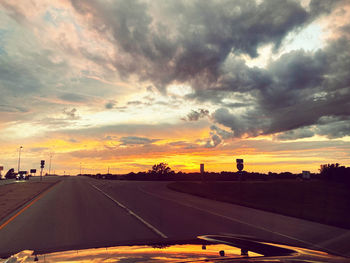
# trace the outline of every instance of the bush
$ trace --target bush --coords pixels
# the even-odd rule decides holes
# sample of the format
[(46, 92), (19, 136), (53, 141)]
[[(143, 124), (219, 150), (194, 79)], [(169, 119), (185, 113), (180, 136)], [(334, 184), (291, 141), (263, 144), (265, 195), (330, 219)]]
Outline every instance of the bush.
[(339, 163), (335, 163), (337, 164), (327, 164), (321, 165), (320, 172), (320, 174), (321, 178), (327, 180), (335, 182), (345, 183), (350, 185), (350, 167), (340, 166)]

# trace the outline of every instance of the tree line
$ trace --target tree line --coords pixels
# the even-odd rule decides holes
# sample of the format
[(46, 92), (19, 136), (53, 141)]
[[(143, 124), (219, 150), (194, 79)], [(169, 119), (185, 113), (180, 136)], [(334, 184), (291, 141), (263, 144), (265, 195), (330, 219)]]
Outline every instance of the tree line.
[[(90, 176), (99, 179), (137, 180), (141, 180), (145, 181), (150, 180), (164, 180), (175, 181), (179, 180), (184, 181), (194, 181), (198, 180), (207, 181), (226, 181), (249, 180), (257, 180), (263, 181), (275, 179), (303, 179), (302, 173), (295, 173), (287, 172), (275, 173), (271, 172), (267, 173), (249, 172), (244, 171), (240, 172), (232, 172), (228, 171), (216, 172), (206, 172), (202, 173), (196, 172), (185, 173), (180, 171), (176, 172), (169, 167), (167, 163), (161, 162), (163, 163), (154, 164), (150, 170), (136, 173), (132, 172), (125, 174), (85, 174), (85, 176)], [(310, 173), (310, 179), (317, 179), (350, 184), (350, 167), (341, 166), (337, 163), (335, 164), (324, 164), (320, 166), (319, 173)]]
[(325, 164), (321, 165), (320, 170), (320, 177), (325, 180), (330, 181), (348, 184), (350, 185), (350, 167), (340, 166), (339, 162), (334, 164)]

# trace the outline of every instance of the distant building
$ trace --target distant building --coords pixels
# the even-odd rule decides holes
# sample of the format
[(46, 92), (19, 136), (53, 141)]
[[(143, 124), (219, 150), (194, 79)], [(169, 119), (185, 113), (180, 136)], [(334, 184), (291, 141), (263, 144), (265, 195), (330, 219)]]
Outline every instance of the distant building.
[(310, 179), (310, 171), (302, 171), (302, 179), (306, 179), (306, 180)]
[(204, 174), (204, 164), (200, 164), (200, 173), (203, 174)]

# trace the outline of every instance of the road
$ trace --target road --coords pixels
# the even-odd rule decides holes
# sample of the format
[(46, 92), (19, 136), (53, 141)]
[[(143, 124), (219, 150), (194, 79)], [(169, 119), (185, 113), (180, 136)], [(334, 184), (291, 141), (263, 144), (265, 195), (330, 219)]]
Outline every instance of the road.
[[(264, 239), (312, 248), (320, 248), (350, 256), (350, 231), (343, 229), (280, 215), (226, 203), (219, 202), (169, 190), (166, 186), (167, 182), (146, 182), (97, 180), (84, 177), (67, 177), (57, 184), (0, 230), (0, 256), (26, 249), (42, 251), (50, 251), (108, 246), (141, 242), (149, 240), (180, 239), (192, 238), (197, 235), (206, 234), (237, 234), (253, 236)], [(6, 219), (0, 222), (0, 227)]]

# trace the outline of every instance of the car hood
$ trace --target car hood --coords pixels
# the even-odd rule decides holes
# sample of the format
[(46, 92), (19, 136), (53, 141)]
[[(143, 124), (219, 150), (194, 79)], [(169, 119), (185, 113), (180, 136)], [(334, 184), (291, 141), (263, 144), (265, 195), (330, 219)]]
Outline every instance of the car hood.
[[(132, 263), (133, 262), (246, 262), (309, 262), (350, 262), (350, 259), (333, 255), (323, 252), (294, 247), (263, 242), (251, 238), (232, 236), (222, 236), (209, 235), (205, 236), (201, 236), (194, 240), (173, 242), (167, 242), (122, 246), (86, 249), (65, 251), (49, 253), (43, 253), (26, 250), (12, 256), (6, 259), (0, 260), (0, 262), (14, 263), (19, 262), (23, 263), (36, 261), (41, 262), (124, 262)], [(247, 255), (241, 255), (246, 252), (249, 251)]]

